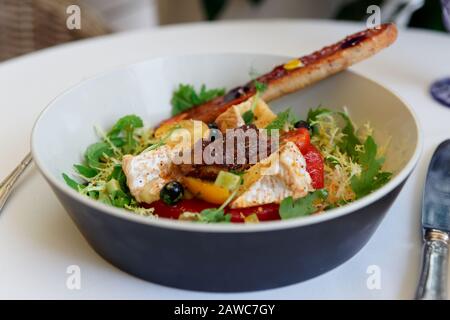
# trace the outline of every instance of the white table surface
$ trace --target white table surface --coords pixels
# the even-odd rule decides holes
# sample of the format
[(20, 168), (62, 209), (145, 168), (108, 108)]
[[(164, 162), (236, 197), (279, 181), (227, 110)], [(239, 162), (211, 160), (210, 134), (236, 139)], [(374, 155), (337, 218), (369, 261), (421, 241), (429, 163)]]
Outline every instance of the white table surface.
[[(233, 294), (216, 294), (179, 290), (149, 283), (124, 273), (103, 260), (89, 247), (34, 166), (26, 173), (0, 216), (0, 298), (45, 298), (68, 299), (125, 298), (148, 299), (296, 299), (319, 298), (408, 299), (413, 297), (420, 267), (421, 242), (419, 221), (420, 217), (421, 192), (429, 160), (434, 149), (440, 141), (450, 137), (450, 110), (433, 101), (428, 94), (429, 85), (435, 79), (450, 75), (450, 35), (421, 31), (401, 30), (396, 44), (375, 57), (356, 66), (352, 69), (385, 85), (409, 103), (418, 114), (425, 136), (421, 161), (370, 242), (353, 258), (334, 270), (307, 282), (272, 290)], [(183, 25), (152, 30), (125, 33), (69, 44), (22, 57), (0, 64), (0, 177), (5, 176), (29, 150), (29, 137), (34, 120), (47, 103), (65, 89), (92, 75), (123, 65), (157, 56), (185, 53), (224, 52), (258, 52), (301, 56), (365, 27), (361, 24), (340, 23), (324, 21), (295, 21), (277, 20), (270, 21)], [(69, 290), (66, 286), (68, 265), (78, 265), (81, 269), (81, 290)], [(367, 267), (377, 265), (381, 272), (381, 290), (367, 289)]]

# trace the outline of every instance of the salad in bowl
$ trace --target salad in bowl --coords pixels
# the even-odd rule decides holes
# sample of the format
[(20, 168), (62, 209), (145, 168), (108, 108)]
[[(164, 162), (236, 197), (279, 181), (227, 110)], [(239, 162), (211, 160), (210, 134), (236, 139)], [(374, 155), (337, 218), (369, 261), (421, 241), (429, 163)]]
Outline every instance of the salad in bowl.
[[(346, 111), (339, 112), (320, 107), (310, 110), (306, 119), (300, 119), (289, 109), (275, 114), (259, 95), (265, 90), (264, 85), (254, 80), (258, 91), (256, 95), (230, 108), (209, 123), (191, 119), (165, 122), (156, 129), (144, 128), (143, 120), (136, 115), (127, 115), (121, 118), (107, 131), (96, 128), (101, 140), (87, 147), (83, 163), (74, 165), (75, 175), (81, 179), (76, 180), (64, 173), (67, 184), (79, 192), (95, 200), (139, 214), (149, 216), (203, 222), (237, 222), (256, 223), (261, 221), (287, 219), (315, 214), (346, 204), (366, 195), (384, 185), (391, 178), (391, 173), (382, 170), (383, 158), (387, 145), (378, 146), (372, 136), (373, 130), (368, 122), (356, 128)], [(180, 85), (172, 99), (172, 114), (176, 116), (182, 102), (187, 105), (221, 94), (223, 89), (206, 90), (203, 86), (198, 93), (191, 85)]]
[(244, 85), (226, 92), (224, 88), (207, 89), (205, 83), (197, 90), (193, 85), (179, 84), (174, 90), (171, 100), (171, 117), (154, 128), (144, 128), (144, 120), (133, 114), (122, 116), (110, 129), (96, 128), (101, 141), (88, 146), (83, 164), (74, 164), (75, 174), (82, 180), (75, 180), (67, 174), (63, 175), (67, 184), (77, 191), (95, 200), (139, 214), (154, 217), (212, 223), (257, 223), (261, 221), (288, 219), (316, 214), (347, 204), (368, 194), (384, 185), (391, 178), (391, 173), (382, 169), (387, 145), (378, 146), (373, 137), (373, 130), (369, 123), (355, 125), (345, 108), (340, 111), (333, 111), (322, 106), (309, 110), (306, 118), (301, 119), (289, 108), (275, 114), (268, 102), (339, 71), (348, 64), (363, 59), (393, 42), (396, 36), (395, 26), (388, 24), (379, 30), (371, 29), (348, 37), (340, 42), (307, 56), (291, 60), (274, 68), (270, 73), (255, 77)]
[[(359, 32), (316, 52), (297, 58), (259, 54), (222, 53), (172, 56), (143, 61), (84, 81), (56, 98), (39, 117), (33, 130), (32, 141), (33, 159), (45, 179), (86, 240), (98, 254), (120, 269), (151, 282), (193, 290), (220, 291), (243, 291), (273, 288), (309, 279), (334, 268), (355, 255), (372, 236), (398, 195), (419, 158), (422, 139), (417, 120), (410, 108), (385, 87), (345, 68), (374, 54), (394, 41), (396, 33), (395, 25), (387, 24), (378, 29)], [(262, 75), (249, 74), (249, 70), (270, 71)]]

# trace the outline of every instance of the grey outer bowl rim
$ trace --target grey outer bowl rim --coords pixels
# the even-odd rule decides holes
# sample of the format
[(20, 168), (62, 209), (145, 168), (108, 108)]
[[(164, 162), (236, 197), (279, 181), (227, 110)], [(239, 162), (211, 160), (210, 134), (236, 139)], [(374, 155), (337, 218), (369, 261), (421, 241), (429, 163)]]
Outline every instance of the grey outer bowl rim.
[(60, 98), (86, 83), (100, 79), (105, 75), (127, 69), (134, 66), (156, 60), (160, 60), (190, 56), (233, 55), (266, 56), (289, 59), (293, 56), (256, 53), (222, 52), (224, 53), (209, 53), (181, 54), (157, 57), (140, 61), (106, 71), (85, 79), (65, 90), (48, 103), (46, 107), (42, 110), (34, 124), (31, 135), (31, 150), (33, 159), (39, 171), (49, 183), (70, 197), (89, 207), (92, 207), (104, 213), (123, 219), (164, 228), (196, 232), (217, 232), (226, 233), (261, 232), (292, 228), (318, 223), (337, 218), (358, 210), (380, 199), (392, 191), (404, 181), (411, 174), (419, 160), (423, 146), (423, 134), (416, 113), (406, 102), (395, 93), (376, 81), (348, 69), (342, 72), (350, 72), (389, 92), (404, 105), (414, 121), (417, 135), (417, 139), (413, 154), (406, 164), (386, 185), (366, 196), (342, 207), (332, 209), (320, 214), (287, 220), (269, 221), (257, 224), (205, 224), (161, 218), (154, 218), (141, 216), (116, 207), (106, 205), (82, 195), (71, 188), (61, 179), (57, 179), (46, 167), (39, 157), (36, 148), (37, 144), (36, 133), (40, 128), (40, 120), (56, 106)]

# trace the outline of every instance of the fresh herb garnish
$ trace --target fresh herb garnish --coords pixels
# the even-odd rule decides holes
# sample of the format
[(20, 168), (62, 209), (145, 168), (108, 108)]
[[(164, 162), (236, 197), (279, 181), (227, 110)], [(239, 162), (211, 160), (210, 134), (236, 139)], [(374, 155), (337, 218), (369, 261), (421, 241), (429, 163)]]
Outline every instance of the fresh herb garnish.
[(235, 170), (234, 171), (233, 169), (228, 171), (231, 173), (242, 177), (245, 173), (245, 171)]
[(205, 85), (202, 85), (198, 93), (192, 85), (184, 84), (180, 84), (177, 90), (173, 92), (173, 95), (171, 100), (172, 110), (172, 117), (187, 110), (194, 106), (202, 104), (215, 98), (221, 96), (225, 94), (225, 89), (223, 88), (207, 89)]
[(63, 178), (68, 186), (81, 193), (93, 199), (116, 207), (125, 208), (138, 214), (147, 215), (151, 215), (151, 210), (140, 207), (136, 201), (131, 195), (126, 182), (126, 178), (121, 165), (122, 158), (124, 154), (137, 154), (149, 146), (155, 144), (150, 134), (145, 134), (137, 130), (143, 127), (143, 122), (138, 116), (132, 115), (127, 115), (118, 120), (108, 132), (104, 133), (100, 128), (96, 127), (97, 132), (101, 138), (101, 141), (91, 145), (86, 149), (84, 163), (73, 165), (77, 174), (84, 182), (80, 183), (70, 178), (67, 174), (63, 174)]
[(109, 195), (111, 202), (112, 205), (116, 207), (123, 208), (129, 206), (132, 200), (130, 195), (121, 190), (117, 190), (115, 191), (110, 193)]
[(281, 205), (280, 203), (279, 213), (282, 219), (288, 219), (305, 216), (309, 215), (317, 211), (317, 203), (327, 198), (327, 192), (324, 188), (310, 193), (306, 196), (295, 200), (291, 197), (288, 197), (282, 200)]
[(307, 122), (311, 128), (312, 135), (314, 135), (318, 133), (318, 127), (317, 122), (320, 116), (321, 116), (334, 113), (330, 110), (320, 106), (315, 109), (311, 109), (308, 111), (307, 118)]
[(254, 80), (254, 84), (256, 91), (256, 93), (253, 99), (251, 108), (245, 112), (242, 116), (243, 119), (245, 124), (248, 125), (252, 123), (255, 117), (254, 112), (255, 109), (261, 94), (262, 93), (266, 90), (267, 90), (267, 85), (264, 83)]
[(85, 153), (85, 159), (86, 165), (90, 167), (95, 169), (99, 169), (104, 166), (105, 160), (106, 158), (111, 156), (113, 155), (113, 151), (108, 143), (103, 142), (99, 142), (93, 144), (88, 147)]
[(245, 124), (248, 125), (252, 123), (254, 119), (254, 114), (253, 110), (249, 109), (251, 110), (246, 111), (242, 116), (242, 120), (243, 119)]
[(352, 194), (342, 192), (337, 196), (333, 193), (331, 198), (335, 199), (335, 204), (340, 205), (339, 200), (346, 202), (361, 198), (366, 195), (379, 188), (390, 180), (392, 173), (380, 171), (384, 160), (381, 156), (377, 158), (377, 146), (373, 138), (370, 136), (362, 143), (349, 116), (344, 112), (339, 112), (319, 107), (308, 112), (308, 122), (313, 129), (313, 134), (311, 140), (321, 146), (326, 152), (325, 158), (326, 160), (325, 165), (330, 166), (328, 172), (338, 175), (327, 178), (335, 184), (339, 183), (340, 187), (332, 190), (343, 190), (350, 188)]
[(234, 190), (227, 199), (219, 208), (215, 208), (205, 209), (200, 212), (198, 221), (207, 223), (216, 222), (230, 222), (231, 218), (231, 214), (225, 214), (224, 210), (227, 205), (233, 200), (239, 190), (241, 183), (239, 183)]
[(62, 175), (67, 185), (77, 191), (84, 187), (84, 186), (80, 184), (76, 181), (70, 178), (67, 174), (63, 173)]
[(143, 122), (141, 118), (135, 115), (126, 115), (118, 120), (108, 133), (109, 138), (110, 137), (116, 137), (122, 132), (129, 133), (127, 132), (132, 131), (137, 128), (142, 128), (143, 126)]
[(324, 108), (323, 109), (320, 105), (318, 108), (312, 109), (309, 110), (307, 116), (307, 122), (311, 125), (312, 125), (317, 121), (319, 116), (326, 114), (329, 114), (334, 112), (328, 109)]
[(346, 136), (342, 140), (338, 145), (342, 151), (346, 152), (346, 153), (351, 156), (349, 157), (356, 158), (357, 154), (356, 153), (356, 146), (361, 144), (355, 133), (355, 130), (351, 120), (348, 116), (348, 115), (342, 112), (339, 112), (339, 115), (343, 118), (345, 122), (345, 125), (341, 132)]
[(176, 124), (176, 125), (169, 129), (167, 133), (162, 138), (151, 145), (142, 152), (152, 151), (166, 144), (167, 141), (176, 130), (181, 128), (182, 127), (178, 124)]
[(257, 80), (254, 80), (254, 85), (257, 92), (262, 93), (266, 91), (268, 87), (269, 86), (265, 83), (261, 82)]
[(75, 170), (83, 177), (86, 178), (91, 178), (95, 177), (98, 173), (98, 170), (84, 165), (74, 165)]
[(124, 208), (124, 207), (129, 205), (131, 201), (131, 196), (123, 191), (121, 186), (119, 182), (115, 179), (110, 179), (106, 184), (106, 193), (108, 196), (108, 198), (112, 205), (116, 207)]
[(387, 183), (392, 177), (392, 173), (390, 172), (384, 171), (380, 171), (382, 172), (378, 172), (376, 176), (374, 177), (372, 185), (372, 191), (377, 189), (381, 187)]
[(327, 114), (331, 114), (340, 116), (343, 120), (345, 124), (341, 130), (345, 137), (338, 144), (339, 148), (353, 158), (355, 158), (356, 154), (356, 146), (361, 144), (361, 143), (355, 133), (355, 129), (351, 120), (347, 114), (343, 112), (336, 112), (319, 106), (318, 108), (314, 109), (310, 109), (308, 113), (307, 120), (308, 124), (312, 127), (312, 133), (316, 135), (318, 131), (317, 122), (320, 117)]
[(200, 222), (209, 223), (230, 222), (231, 218), (231, 214), (226, 214), (224, 213), (224, 209), (210, 208), (212, 209), (206, 209), (200, 212), (199, 220)]
[(277, 118), (275, 118), (272, 122), (268, 124), (266, 128), (269, 134), (271, 129), (272, 130), (278, 130), (291, 129), (298, 120), (297, 116), (292, 112), (290, 108), (288, 108), (288, 109), (282, 112), (278, 113)]
[(127, 115), (118, 120), (116, 123), (108, 133), (107, 136), (111, 142), (116, 141), (113, 143), (116, 147), (120, 146), (122, 149), (124, 154), (132, 154), (138, 142), (134, 139), (134, 130), (143, 127), (143, 123), (142, 119), (135, 115)]
[(126, 182), (127, 182), (125, 173), (124, 173), (121, 165), (120, 164), (116, 164), (113, 168), (113, 169), (110, 175), (107, 179), (109, 180), (114, 179), (118, 181), (120, 186), (122, 190), (127, 190), (128, 187), (127, 186)]
[(360, 198), (370, 193), (384, 184), (390, 179), (392, 174), (388, 172), (379, 172), (384, 161), (384, 157), (377, 158), (377, 146), (371, 135), (365, 140), (363, 151), (358, 153), (357, 161), (361, 166), (361, 173), (352, 177), (351, 182), (352, 188), (356, 195), (356, 198)]

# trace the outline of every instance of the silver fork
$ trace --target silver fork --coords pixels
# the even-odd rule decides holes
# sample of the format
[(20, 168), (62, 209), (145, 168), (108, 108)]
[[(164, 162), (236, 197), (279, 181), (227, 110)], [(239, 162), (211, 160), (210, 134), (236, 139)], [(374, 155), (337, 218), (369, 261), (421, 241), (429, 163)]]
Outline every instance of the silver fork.
[(12, 191), (14, 186), (18, 179), (23, 173), (32, 161), (32, 156), (29, 152), (25, 157), (15, 169), (0, 183), (0, 213), (3, 208), (9, 197)]

